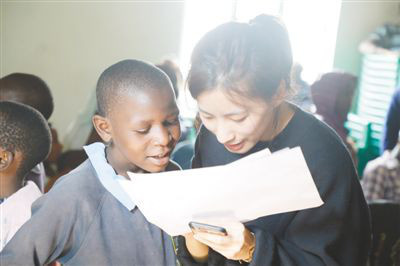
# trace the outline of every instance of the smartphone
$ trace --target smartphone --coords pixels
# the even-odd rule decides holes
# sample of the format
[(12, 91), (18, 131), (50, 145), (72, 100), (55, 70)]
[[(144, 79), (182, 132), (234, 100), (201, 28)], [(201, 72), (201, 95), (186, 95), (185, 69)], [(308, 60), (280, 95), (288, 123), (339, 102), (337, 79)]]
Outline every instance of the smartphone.
[(195, 222), (189, 222), (189, 226), (194, 233), (198, 232), (202, 232), (219, 235), (224, 236), (228, 235), (227, 234), (227, 232), (225, 228), (218, 226), (201, 223)]

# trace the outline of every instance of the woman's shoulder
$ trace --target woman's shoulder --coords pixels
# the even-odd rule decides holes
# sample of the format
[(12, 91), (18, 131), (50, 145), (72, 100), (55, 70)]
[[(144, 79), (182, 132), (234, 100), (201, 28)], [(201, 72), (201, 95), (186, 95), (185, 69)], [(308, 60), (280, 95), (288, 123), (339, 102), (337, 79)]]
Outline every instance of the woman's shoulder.
[(352, 167), (352, 161), (350, 153), (341, 139), (334, 130), (325, 123), (317, 118), (312, 114), (297, 108), (294, 116), (282, 138), (279, 140), (278, 149), (289, 147), (292, 148), (299, 146), (301, 148), (305, 158), (310, 168), (316, 168), (333, 169), (347, 165), (348, 167)]
[(338, 150), (344, 151), (345, 146), (341, 139), (335, 131), (329, 126), (324, 122), (319, 119), (312, 114), (297, 108), (294, 115), (293, 120), (290, 124), (289, 135), (291, 136), (291, 140), (299, 144), (321, 150), (329, 149)]

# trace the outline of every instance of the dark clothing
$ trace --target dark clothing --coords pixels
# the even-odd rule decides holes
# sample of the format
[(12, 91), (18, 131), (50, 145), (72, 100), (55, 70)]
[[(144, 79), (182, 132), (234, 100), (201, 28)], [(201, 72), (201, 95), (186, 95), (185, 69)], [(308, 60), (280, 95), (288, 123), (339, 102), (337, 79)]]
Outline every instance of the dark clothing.
[(400, 88), (398, 88), (394, 94), (392, 98), (391, 102), (386, 118), (384, 129), (384, 136), (382, 146), (382, 151), (387, 150), (392, 150), (395, 146), (398, 140), (400, 128)]
[[(260, 142), (246, 154), (233, 154), (227, 151), (222, 144), (218, 143), (216, 137), (204, 127), (200, 130), (196, 143), (193, 167), (200, 167), (220, 165), (234, 161), (249, 154), (268, 147), (273, 152), (287, 147), (292, 148), (300, 146), (324, 204), (320, 207), (298, 211), (267, 216), (245, 223), (246, 227), (256, 235), (256, 246), (251, 265), (282, 265), (286, 266), (295, 265), (313, 266), (322, 265), (365, 265), (371, 243), (371, 233), (369, 212), (350, 156), (339, 137), (325, 124), (295, 106), (295, 114), (284, 130), (273, 140), (269, 142)], [(209, 256), (208, 265), (241, 265), (238, 261), (228, 260), (211, 249)], [(188, 252), (184, 243), (184, 238), (179, 238), (178, 257), (185, 265), (201, 265), (195, 263)]]
[(348, 131), (344, 126), (347, 119), (348, 112), (350, 111), (352, 101), (356, 87), (357, 77), (349, 73), (337, 72), (329, 72), (322, 75), (320, 79), (314, 82), (311, 86), (311, 95), (316, 108), (316, 113), (321, 116), (322, 120), (335, 130), (336, 133), (341, 137), (344, 142), (346, 142)]
[(86, 160), (83, 164), (59, 180), (49, 192), (35, 202), (32, 207), (32, 217), (17, 233), (0, 254), (1, 265), (44, 265), (56, 260), (65, 265), (114, 265), (118, 266), (139, 265), (175, 265), (175, 256), (171, 238), (157, 227), (147, 221), (140, 211), (136, 207), (131, 212), (101, 184), (90, 161)]

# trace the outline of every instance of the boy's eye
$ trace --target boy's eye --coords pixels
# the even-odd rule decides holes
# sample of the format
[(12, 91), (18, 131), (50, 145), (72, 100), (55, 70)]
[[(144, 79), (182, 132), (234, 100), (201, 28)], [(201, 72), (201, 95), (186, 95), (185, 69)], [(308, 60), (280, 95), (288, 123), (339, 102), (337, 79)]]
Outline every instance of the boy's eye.
[(174, 125), (178, 123), (179, 123), (179, 117), (177, 116), (171, 119), (169, 119), (165, 121), (165, 125)]

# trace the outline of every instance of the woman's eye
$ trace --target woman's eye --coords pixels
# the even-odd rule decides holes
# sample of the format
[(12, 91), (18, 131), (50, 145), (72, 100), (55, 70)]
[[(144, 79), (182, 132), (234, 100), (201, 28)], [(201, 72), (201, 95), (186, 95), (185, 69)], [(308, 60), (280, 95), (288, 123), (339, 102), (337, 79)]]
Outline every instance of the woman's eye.
[(147, 128), (143, 129), (136, 130), (134, 131), (140, 134), (145, 134), (149, 132), (149, 128)]
[(209, 120), (212, 119), (212, 116), (202, 115), (200, 115), (201, 119)]
[(248, 117), (246, 116), (238, 118), (232, 118), (232, 121), (237, 122), (242, 122), (243, 121)]

